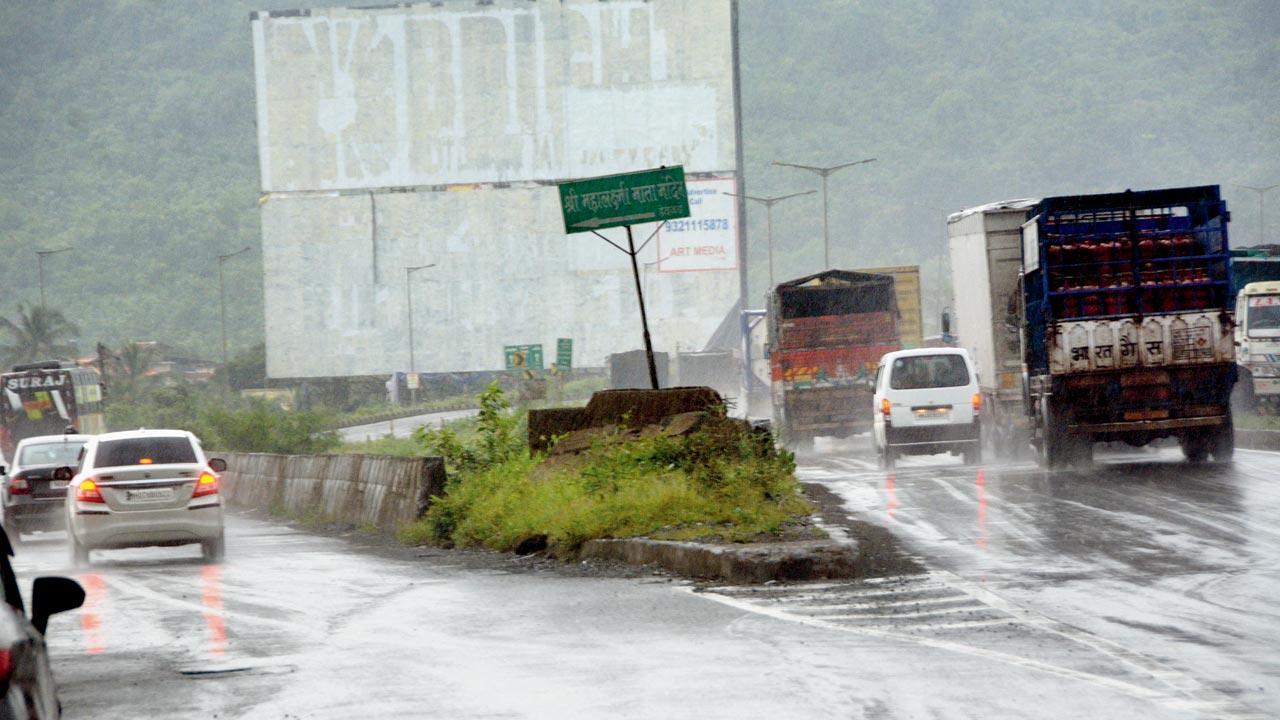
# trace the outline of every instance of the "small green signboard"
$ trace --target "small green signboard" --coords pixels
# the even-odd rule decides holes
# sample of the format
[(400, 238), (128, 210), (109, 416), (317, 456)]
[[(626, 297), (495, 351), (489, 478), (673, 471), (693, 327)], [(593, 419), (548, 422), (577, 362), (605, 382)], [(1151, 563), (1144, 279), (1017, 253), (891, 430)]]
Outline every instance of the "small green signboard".
[(507, 370), (525, 370), (534, 369), (539, 370), (543, 369), (543, 355), (541, 343), (530, 345), (518, 345), (504, 346), (505, 366)]
[(683, 166), (673, 166), (637, 172), (604, 176), (568, 182), (559, 186), (561, 206), (567, 233), (585, 232), (599, 229), (688, 217), (690, 213)]
[(562, 370), (567, 370), (572, 368), (573, 341), (571, 338), (558, 338), (557, 342), (556, 367)]

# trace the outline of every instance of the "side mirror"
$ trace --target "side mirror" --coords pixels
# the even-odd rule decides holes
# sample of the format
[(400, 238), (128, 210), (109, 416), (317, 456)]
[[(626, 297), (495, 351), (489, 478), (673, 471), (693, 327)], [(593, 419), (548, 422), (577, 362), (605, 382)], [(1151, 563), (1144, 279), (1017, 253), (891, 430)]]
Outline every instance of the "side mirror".
[(6, 475), (7, 473), (7, 469), (4, 465), (0, 465), (0, 476)]
[(41, 634), (45, 633), (49, 617), (55, 614), (81, 607), (85, 598), (85, 592), (79, 583), (66, 577), (48, 576), (36, 578), (33, 584), (31, 623)]
[(75, 471), (70, 467), (65, 466), (54, 469), (53, 473), (53, 479), (61, 481), (69, 481), (74, 477)]
[(208, 460), (208, 467), (215, 472), (220, 473), (225, 472), (227, 468), (227, 463), (222, 458), (212, 458)]
[(944, 309), (941, 316), (941, 329), (943, 334), (949, 334), (951, 329), (951, 321), (950, 310)]

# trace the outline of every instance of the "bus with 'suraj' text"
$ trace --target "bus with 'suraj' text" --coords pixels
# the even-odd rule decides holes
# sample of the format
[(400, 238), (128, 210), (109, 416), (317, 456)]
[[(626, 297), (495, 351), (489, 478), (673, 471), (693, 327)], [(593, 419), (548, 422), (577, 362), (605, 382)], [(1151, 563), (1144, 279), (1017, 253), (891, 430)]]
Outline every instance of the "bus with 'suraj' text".
[(63, 433), (70, 425), (79, 433), (96, 434), (105, 432), (105, 417), (101, 376), (96, 369), (61, 361), (46, 361), (14, 366), (10, 372), (0, 373), (0, 445), (6, 457), (11, 457), (15, 445), (23, 438)]

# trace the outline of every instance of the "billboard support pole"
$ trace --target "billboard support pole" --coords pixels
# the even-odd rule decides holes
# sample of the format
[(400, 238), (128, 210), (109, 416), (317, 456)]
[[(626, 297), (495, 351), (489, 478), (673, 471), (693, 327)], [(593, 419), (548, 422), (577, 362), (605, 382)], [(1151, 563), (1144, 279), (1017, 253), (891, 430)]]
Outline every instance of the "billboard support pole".
[(660, 388), (647, 317), (637, 258), (638, 252), (635, 247), (631, 225), (626, 226), (629, 250), (627, 251), (631, 261), (642, 323), (646, 357), (652, 389), (656, 390)]

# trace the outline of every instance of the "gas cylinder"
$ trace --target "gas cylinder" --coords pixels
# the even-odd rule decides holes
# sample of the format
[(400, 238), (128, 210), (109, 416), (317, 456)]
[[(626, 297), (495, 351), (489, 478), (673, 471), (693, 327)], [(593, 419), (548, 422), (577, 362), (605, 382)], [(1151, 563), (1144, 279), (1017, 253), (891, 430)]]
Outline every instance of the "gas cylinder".
[(1150, 259), (1155, 257), (1155, 241), (1150, 235), (1144, 234), (1138, 242), (1138, 252), (1140, 259)]

